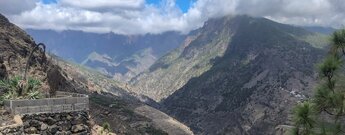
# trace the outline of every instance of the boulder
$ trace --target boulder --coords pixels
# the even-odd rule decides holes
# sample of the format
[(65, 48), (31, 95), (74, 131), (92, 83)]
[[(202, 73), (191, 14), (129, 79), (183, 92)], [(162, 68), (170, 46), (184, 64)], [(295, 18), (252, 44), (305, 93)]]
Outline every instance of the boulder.
[(40, 128), (41, 131), (44, 131), (48, 129), (48, 125), (46, 124), (42, 124)]
[(30, 120), (32, 121), (29, 121), (31, 127), (39, 128), (41, 124), (40, 121), (34, 120)]
[(25, 133), (30, 134), (37, 134), (37, 129), (35, 127), (31, 127), (26, 129), (25, 128)]
[(52, 125), (56, 123), (56, 120), (53, 118), (50, 117), (46, 119), (46, 123), (49, 125)]
[(54, 134), (59, 130), (59, 127), (55, 125), (53, 125), (49, 127), (49, 133)]
[(88, 128), (88, 127), (82, 124), (78, 124), (80, 125), (76, 125), (72, 126), (72, 133), (79, 133), (87, 130)]

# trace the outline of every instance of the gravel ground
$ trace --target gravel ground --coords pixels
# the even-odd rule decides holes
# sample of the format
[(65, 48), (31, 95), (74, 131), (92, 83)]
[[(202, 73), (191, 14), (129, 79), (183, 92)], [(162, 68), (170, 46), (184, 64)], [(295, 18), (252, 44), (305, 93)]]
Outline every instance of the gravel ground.
[(16, 123), (13, 121), (13, 116), (8, 112), (2, 109), (0, 109), (0, 127), (9, 125), (14, 124)]

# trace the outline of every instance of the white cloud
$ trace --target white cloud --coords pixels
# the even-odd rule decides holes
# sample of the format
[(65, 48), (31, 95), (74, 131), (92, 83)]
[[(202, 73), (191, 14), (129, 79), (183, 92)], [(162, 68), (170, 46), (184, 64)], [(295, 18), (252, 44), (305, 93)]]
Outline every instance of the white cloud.
[(38, 2), (35, 9), (21, 13), (21, 14), (12, 16), (9, 18), (17, 24), (25, 28), (44, 29), (67, 30), (81, 30), (89, 32), (95, 32), (104, 33), (112, 31), (113, 32), (123, 34), (143, 34), (148, 32), (151, 33), (159, 33), (163, 31), (176, 30), (177, 32), (188, 25), (184, 24), (180, 17), (182, 13), (177, 9), (168, 5), (165, 6), (165, 8), (159, 9), (148, 5), (143, 9), (135, 9), (116, 11), (116, 13), (112, 12), (100, 12), (91, 10), (75, 8), (71, 7), (63, 7), (58, 4), (46, 5)]
[(82, 8), (87, 9), (93, 9), (110, 8), (138, 8), (143, 6), (145, 2), (144, 0), (60, 0), (59, 2), (60, 4), (69, 6)]
[(236, 9), (237, 13), (245, 14), (249, 14), (255, 16), (261, 16), (283, 23), (299, 25), (310, 25), (308, 26), (317, 25), (324, 26), (339, 27), (345, 23), (345, 17), (344, 13), (345, 9), (345, 3), (340, 0), (267, 0), (263, 2), (259, 0), (243, 0), (239, 1), (239, 5)]
[(39, 1), (40, 0), (0, 0), (0, 13), (5, 13), (7, 15), (18, 14), (24, 11), (30, 10), (34, 8), (35, 8), (35, 3)]
[[(187, 13), (183, 13), (175, 4), (175, 0), (165, 0), (159, 5), (149, 5), (143, 0), (61, 0), (54, 4), (45, 5), (34, 0), (23, 0), (29, 3), (37, 3), (29, 8), (23, 8), (16, 13), (9, 15), (9, 19), (18, 25), (25, 28), (64, 30), (78, 30), (101, 33), (111, 32), (123, 34), (133, 34), (160, 33), (166, 31), (180, 31), (185, 33), (202, 26), (204, 22), (210, 18), (218, 17), (230, 14), (248, 14), (254, 16), (260, 16), (272, 19), (284, 23), (300, 25), (317, 25), (339, 27), (345, 24), (345, 4), (340, 0), (310, 0), (306, 1), (302, 0), (221, 0), (199, 0), (194, 3)], [(20, 1), (18, 0), (4, 0), (7, 1)], [(0, 10), (2, 12), (9, 12)]]

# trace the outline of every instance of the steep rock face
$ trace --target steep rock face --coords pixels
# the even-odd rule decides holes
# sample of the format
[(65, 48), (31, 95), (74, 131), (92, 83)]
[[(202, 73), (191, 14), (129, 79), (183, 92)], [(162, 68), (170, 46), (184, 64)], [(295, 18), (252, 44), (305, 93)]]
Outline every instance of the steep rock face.
[[(327, 43), (323, 42), (327, 40), (327, 36), (315, 33), (309, 32), (301, 28), (293, 27), (286, 25), (279, 24), (266, 20), (255, 19), (242, 21), (245, 16), (229, 16), (218, 19), (212, 19), (206, 22), (203, 27), (190, 33), (187, 37), (183, 45), (159, 59), (147, 70), (131, 80), (130, 83), (133, 87), (134, 92), (147, 96), (157, 101), (164, 99), (186, 84), (191, 78), (200, 76), (211, 68), (216, 60), (224, 55), (225, 51), (231, 46), (231, 43), (234, 38), (233, 36), (242, 30), (243, 32), (246, 28), (248, 32), (256, 32), (260, 24), (255, 22), (259, 21), (267, 27), (261, 29), (267, 29), (267, 30), (259, 34), (251, 39), (253, 44), (256, 44), (254, 40), (262, 40), (259, 38), (271, 38), (272, 44), (279, 44), (280, 37), (272, 37), (276, 34), (289, 34), (293, 39), (301, 42), (304, 41), (316, 47), (321, 48)], [(245, 52), (249, 56), (242, 56), (247, 59), (242, 61), (245, 63), (249, 62), (257, 56), (255, 50), (251, 50), (251, 52)], [(256, 23), (252, 30), (248, 30), (248, 28), (244, 27), (242, 23)], [(245, 34), (240, 40), (248, 40)], [(242, 47), (238, 50), (241, 51)]]
[[(9, 22), (9, 20), (4, 16), (0, 14), (0, 80), (7, 77), (18, 76), (23, 76), (25, 67), (28, 61), (28, 57), (33, 49), (36, 45), (33, 39), (24, 31), (15, 25)], [(48, 61), (47, 60), (42, 50), (38, 50), (33, 54), (28, 64), (29, 64), (28, 69), (28, 73), (29, 77), (34, 77), (42, 79), (44, 83), (47, 80), (44, 80), (45, 74), (46, 66), (41, 66)]]
[(18, 54), (19, 57), (25, 57), (30, 54), (29, 53), (30, 49), (35, 45), (35, 43), (31, 37), (18, 27), (9, 22), (7, 18), (0, 14), (0, 49), (1, 55), (3, 58), (5, 62), (6, 60), (6, 56), (8, 56), (12, 54)]
[[(187, 84), (163, 101), (169, 113), (192, 128), (198, 134), (251, 134), (262, 135), (275, 134), (275, 126), (288, 124), (291, 107), (298, 101), (304, 99), (310, 94), (316, 76), (314, 71), (314, 65), (321, 59), (325, 52), (300, 39), (302, 37), (314, 34), (300, 28), (279, 24), (263, 18), (253, 18), (246, 16), (240, 16), (233, 18), (239, 22), (225, 52), (224, 56), (217, 58), (211, 68), (200, 76), (190, 79)], [(230, 27), (225, 25), (213, 27)]]
[[(234, 28), (240, 23), (232, 17), (226, 17), (219, 20), (212, 20), (208, 21), (202, 29), (197, 30), (190, 33), (186, 39), (183, 45), (166, 55), (161, 58), (150, 67), (150, 69), (131, 80), (131, 84), (135, 92), (149, 97), (157, 101), (160, 101), (170, 95), (178, 89), (185, 85), (189, 79), (199, 76), (212, 67), (214, 60), (218, 57), (222, 57), (228, 45), (231, 40), (234, 33)], [(228, 27), (212, 27), (217, 25), (224, 26), (230, 26)]]

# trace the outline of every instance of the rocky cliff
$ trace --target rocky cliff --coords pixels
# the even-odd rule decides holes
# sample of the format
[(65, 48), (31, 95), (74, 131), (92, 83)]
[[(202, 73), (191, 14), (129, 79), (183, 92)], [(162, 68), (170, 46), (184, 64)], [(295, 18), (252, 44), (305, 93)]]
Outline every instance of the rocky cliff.
[[(309, 97), (316, 79), (315, 64), (324, 56), (325, 51), (316, 47), (302, 38), (315, 35), (316, 34), (300, 28), (281, 24), (262, 18), (254, 18), (246, 16), (238, 16), (228, 20), (221, 18), (210, 21), (220, 25), (212, 25), (212, 27), (218, 27), (224, 29), (230, 28), (233, 32), (230, 41), (226, 43), (226, 49), (224, 55), (213, 59), (211, 68), (199, 76), (191, 79), (183, 86), (162, 102), (167, 108), (167, 112), (188, 125), (198, 134), (249, 134), (264, 135), (275, 134), (277, 125), (288, 125), (291, 112), (291, 107), (299, 101)], [(229, 22), (234, 22), (233, 25), (222, 25), (221, 22)], [(209, 23), (204, 26), (209, 28), (212, 23)]]
[[(321, 49), (327, 44), (327, 36), (320, 34), (307, 31), (301, 28), (277, 23), (261, 18), (251, 18), (247, 16), (228, 16), (220, 19), (212, 19), (206, 22), (203, 27), (190, 33), (187, 37), (183, 45), (159, 59), (147, 70), (136, 77), (132, 79), (130, 83), (133, 87), (134, 92), (145, 95), (157, 101), (164, 99), (182, 87), (191, 79), (199, 76), (214, 67), (218, 59), (224, 57), (225, 53), (233, 46), (233, 40), (247, 41), (252, 40), (250, 44), (254, 44), (256, 48), (261, 48), (260, 41), (269, 43), (265, 43), (271, 46), (282, 44), (287, 44), (284, 36), (276, 37), (274, 36), (281, 34), (290, 35), (293, 40), (299, 41), (297, 44), (305, 43)], [(242, 63), (247, 63), (247, 64), (255, 59), (259, 53), (255, 50), (244, 52), (244, 46), (239, 46), (239, 51), (235, 53), (242, 53), (241, 55), (236, 57), (243, 59)], [(260, 32), (260, 34), (249, 37), (252, 32)], [(244, 23), (249, 23), (251, 27), (244, 26)], [(236, 36), (241, 32), (248, 32), (246, 33), (241, 33), (243, 36)], [(267, 41), (262, 41), (263, 39), (267, 39)]]
[[(231, 41), (234, 33), (234, 28), (239, 24), (235, 20), (234, 22), (232, 17), (225, 17), (223, 21), (218, 21), (214, 20), (208, 21), (206, 25), (202, 28), (194, 31), (189, 34), (182, 45), (178, 48), (171, 52), (161, 58), (150, 67), (147, 71), (140, 74), (136, 77), (132, 79), (130, 83), (133, 87), (133, 90), (137, 93), (142, 94), (151, 98), (156, 101), (160, 101), (173, 93), (178, 89), (185, 85), (191, 78), (199, 76), (210, 69), (213, 64), (213, 60), (218, 57), (222, 57), (224, 54), (229, 42)], [(226, 26), (228, 27), (213, 27), (217, 25)]]
[(135, 92), (152, 98), (164, 104), (168, 113), (189, 126), (198, 134), (275, 134), (275, 126), (288, 124), (291, 107), (297, 102), (309, 96), (316, 78), (315, 65), (325, 54), (324, 48), (327, 44), (327, 36), (309, 31), (302, 28), (277, 23), (264, 18), (255, 18), (243, 15), (244, 16), (229, 16), (208, 20), (203, 27), (190, 33), (184, 45), (159, 59), (150, 69), (134, 78), (131, 83)]
[[(0, 78), (4, 78), (4, 77), (17, 75), (18, 76), (22, 76), (24, 73), (25, 66), (28, 61), (28, 57), (32, 49), (37, 45), (32, 38), (22, 30), (20, 28), (9, 22), (7, 18), (0, 14), (0, 72)], [(43, 64), (47, 62), (46, 56), (45, 58), (42, 52), (44, 50), (40, 50), (35, 52), (30, 60), (28, 64), (29, 66), (28, 71), (30, 75), (44, 79), (45, 73), (47, 67)]]

